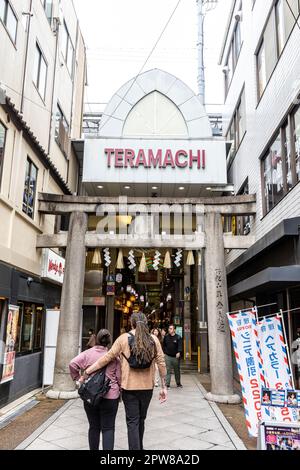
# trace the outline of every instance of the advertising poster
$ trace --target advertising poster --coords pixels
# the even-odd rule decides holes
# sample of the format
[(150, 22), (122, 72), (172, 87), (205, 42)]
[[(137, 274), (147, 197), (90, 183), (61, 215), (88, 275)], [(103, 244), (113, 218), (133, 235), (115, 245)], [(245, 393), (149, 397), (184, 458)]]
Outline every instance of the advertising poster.
[(240, 379), (243, 397), (243, 401), (247, 425), (249, 434), (253, 437), (258, 437), (258, 424), (261, 418), (261, 388), (262, 384), (260, 375), (261, 375), (258, 358), (256, 336), (254, 332), (256, 317), (253, 311), (243, 312), (236, 315), (228, 315), (230, 328), (232, 337), (232, 341)]
[[(284, 334), (280, 317), (272, 317), (263, 320), (257, 324), (257, 329), (261, 353), (261, 362), (263, 365), (266, 388), (278, 390), (287, 390), (293, 388), (292, 373), (290, 369), (286, 346), (285, 345)], [(268, 420), (275, 420), (279, 422), (298, 422), (298, 416), (297, 411), (287, 407), (283, 408), (275, 407), (270, 404), (271, 407), (263, 406), (263, 419)]]
[(15, 356), (15, 344), (17, 337), (17, 332), (19, 313), (19, 307), (11, 305), (9, 306), (6, 333), (6, 338), (3, 367), (2, 376), (0, 383), (5, 383), (10, 381), (14, 379)]
[(260, 446), (261, 450), (266, 450), (271, 451), (275, 450), (284, 451), (300, 451), (300, 427), (296, 425), (295, 426), (287, 425), (279, 425), (268, 423), (264, 423), (261, 427)]

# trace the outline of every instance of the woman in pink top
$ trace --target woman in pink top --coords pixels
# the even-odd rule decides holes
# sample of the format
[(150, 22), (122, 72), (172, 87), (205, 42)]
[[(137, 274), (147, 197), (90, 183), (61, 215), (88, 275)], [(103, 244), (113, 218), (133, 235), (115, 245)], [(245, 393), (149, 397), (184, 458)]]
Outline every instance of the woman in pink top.
[[(121, 372), (120, 363), (119, 359), (116, 359), (107, 365), (106, 375), (111, 381), (111, 387), (108, 393), (101, 401), (99, 408), (92, 407), (84, 402), (84, 407), (89, 423), (89, 442), (90, 450), (99, 450), (100, 434), (102, 431), (102, 444), (103, 450), (113, 450), (114, 446), (115, 423), (118, 407), (120, 394)], [(81, 371), (86, 369), (94, 363), (108, 352), (108, 346), (111, 342), (111, 336), (109, 331), (102, 329), (98, 334), (96, 340), (96, 345), (90, 349), (83, 352), (73, 359), (69, 365), (69, 368), (72, 379), (77, 381), (81, 375)]]

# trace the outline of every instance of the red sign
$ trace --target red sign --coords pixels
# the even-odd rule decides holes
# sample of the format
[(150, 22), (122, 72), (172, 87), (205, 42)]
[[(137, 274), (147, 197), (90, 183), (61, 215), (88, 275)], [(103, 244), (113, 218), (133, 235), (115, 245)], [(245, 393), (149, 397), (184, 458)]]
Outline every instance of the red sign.
[(196, 166), (198, 170), (205, 170), (206, 166), (206, 150), (197, 150), (197, 152), (190, 150), (179, 150), (175, 152), (170, 149), (165, 150), (159, 149), (155, 152), (151, 149), (148, 150), (140, 149), (136, 151), (132, 149), (120, 149), (106, 148), (104, 151), (107, 158), (107, 162), (108, 168), (136, 168), (143, 167), (147, 169), (155, 168), (164, 169), (169, 167), (173, 168), (192, 169)]

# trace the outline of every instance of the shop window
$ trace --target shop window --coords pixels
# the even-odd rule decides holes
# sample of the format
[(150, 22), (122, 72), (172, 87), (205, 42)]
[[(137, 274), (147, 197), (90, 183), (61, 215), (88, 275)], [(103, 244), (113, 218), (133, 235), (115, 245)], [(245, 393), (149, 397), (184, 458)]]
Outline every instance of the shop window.
[(37, 175), (38, 171), (37, 168), (29, 158), (27, 158), (26, 167), (26, 172), (24, 189), (23, 198), (23, 212), (33, 219), (34, 217), (35, 200), (36, 196), (37, 184)]
[(1, 185), (3, 168), (4, 158), (5, 145), (6, 137), (6, 132), (7, 132), (6, 128), (0, 121), (0, 191), (1, 189)]
[(16, 43), (18, 21), (16, 16), (9, 1), (7, 0), (0, 0), (0, 19), (5, 26), (8, 33), (14, 44)]
[(42, 345), (43, 329), (44, 310), (43, 306), (34, 304), (26, 303), (18, 303), (20, 309), (18, 327), (18, 331), (16, 345), (16, 352), (19, 354), (26, 354), (41, 350)]

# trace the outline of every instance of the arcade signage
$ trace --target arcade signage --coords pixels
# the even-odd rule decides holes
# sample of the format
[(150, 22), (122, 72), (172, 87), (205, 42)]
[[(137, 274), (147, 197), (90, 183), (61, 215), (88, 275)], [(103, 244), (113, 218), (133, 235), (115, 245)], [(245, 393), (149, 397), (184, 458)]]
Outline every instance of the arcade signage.
[(226, 156), (226, 143), (221, 140), (164, 139), (96, 138), (85, 139), (83, 174), (83, 183), (129, 183), (133, 182), (143, 184), (147, 183), (176, 184), (182, 184), (227, 185)]
[(147, 169), (157, 168), (162, 169), (169, 167), (174, 169), (177, 168), (187, 168), (192, 169), (205, 170), (206, 166), (206, 151), (203, 149), (199, 149), (195, 152), (192, 150), (176, 150), (174, 151), (170, 149), (164, 150), (160, 148), (155, 151), (152, 149), (140, 149), (136, 150), (130, 149), (118, 149), (106, 148), (104, 151), (106, 158), (108, 168), (114, 167), (117, 168), (138, 168), (141, 166)]

